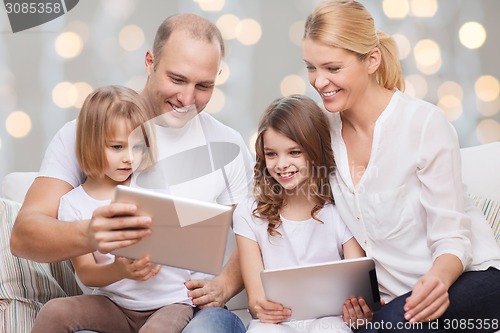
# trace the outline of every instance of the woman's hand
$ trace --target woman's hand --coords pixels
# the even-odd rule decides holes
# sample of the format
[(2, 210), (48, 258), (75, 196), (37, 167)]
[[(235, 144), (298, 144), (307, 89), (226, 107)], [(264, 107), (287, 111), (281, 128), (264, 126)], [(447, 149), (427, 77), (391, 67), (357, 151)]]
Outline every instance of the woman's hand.
[[(351, 328), (358, 328), (363, 326), (369, 321), (373, 320), (373, 313), (372, 311), (363, 298), (356, 298), (354, 297), (346, 300), (343, 306), (343, 313), (342, 317), (347, 326)], [(384, 304), (384, 301), (381, 301), (382, 305)]]
[(158, 273), (162, 266), (150, 262), (150, 258), (147, 256), (137, 260), (121, 257), (115, 257), (115, 265), (124, 273), (124, 277), (130, 279), (140, 281), (145, 281), (153, 277)]
[(255, 312), (257, 317), (261, 322), (266, 323), (278, 323), (287, 320), (291, 315), (291, 310), (283, 307), (283, 305), (269, 301), (263, 298), (261, 298), (256, 300), (254, 307)]
[(412, 291), (412, 295), (406, 299), (406, 303), (404, 307), (405, 313), (405, 319), (411, 322), (418, 322), (431, 321), (435, 320), (441, 316), (449, 306), (449, 300), (448, 289), (445, 283), (437, 276), (428, 273), (420, 278), (418, 280)]

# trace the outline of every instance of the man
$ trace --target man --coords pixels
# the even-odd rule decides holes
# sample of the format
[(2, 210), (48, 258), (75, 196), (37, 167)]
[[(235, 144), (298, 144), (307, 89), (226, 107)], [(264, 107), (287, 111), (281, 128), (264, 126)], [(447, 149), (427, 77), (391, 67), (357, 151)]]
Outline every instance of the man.
[[(158, 29), (152, 50), (145, 54), (145, 68), (149, 76), (141, 94), (151, 102), (157, 119), (161, 119), (163, 126), (173, 129), (174, 141), (166, 142), (165, 146), (181, 145), (190, 142), (185, 148), (196, 146), (197, 142), (191, 143), (192, 139), (202, 137), (205, 142), (223, 140), (239, 145), (239, 156), (228, 170), (215, 170), (210, 179), (218, 185), (212, 188), (203, 187), (193, 188), (190, 192), (203, 193), (205, 199), (234, 205), (247, 194), (251, 178), (250, 155), (240, 135), (233, 130), (221, 124), (208, 114), (200, 113), (207, 105), (211, 97), (224, 53), (224, 44), (219, 30), (209, 21), (193, 14), (181, 14), (167, 18)], [(16, 221), (11, 238), (11, 250), (14, 255), (45, 262), (62, 260), (97, 250), (106, 253), (135, 243), (150, 234), (151, 218), (144, 216), (126, 216), (135, 213), (135, 205), (113, 203), (95, 210), (91, 220), (68, 223), (56, 220), (60, 197), (83, 182), (84, 177), (78, 165), (74, 152), (75, 132), (74, 120), (63, 127), (49, 145), (38, 176), (30, 187)], [(188, 293), (199, 310), (183, 332), (244, 332), (244, 327), (237, 317), (222, 306), (243, 288), (237, 251), (234, 251), (220, 275), (210, 280), (194, 280), (186, 282)], [(159, 137), (159, 146), (164, 137)]]

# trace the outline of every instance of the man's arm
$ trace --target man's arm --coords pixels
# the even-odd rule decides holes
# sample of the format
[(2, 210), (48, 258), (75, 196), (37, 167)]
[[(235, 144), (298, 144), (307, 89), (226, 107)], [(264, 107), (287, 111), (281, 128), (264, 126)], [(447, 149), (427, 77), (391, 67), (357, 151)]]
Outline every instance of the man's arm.
[(60, 198), (72, 189), (71, 185), (64, 181), (58, 179), (45, 177), (38, 177), (34, 181), (27, 193), (23, 204), (16, 219), (12, 232), (10, 244), (12, 253), (16, 256), (42, 262), (46, 262), (62, 260), (77, 256), (92, 251), (86, 231), (88, 227), (88, 220), (74, 223), (67, 223), (56, 220)]
[(95, 210), (91, 220), (78, 221), (69, 223), (57, 220), (58, 208), (61, 197), (72, 189), (71, 185), (62, 180), (46, 177), (37, 177), (30, 187), (13, 228), (10, 245), (12, 253), (16, 256), (42, 262), (58, 261), (82, 255), (97, 250), (106, 253), (135, 243), (150, 233), (151, 218), (143, 216), (132, 216), (137, 210), (136, 205), (113, 203)]
[(243, 288), (243, 282), (241, 272), (238, 249), (235, 249), (231, 255), (221, 274), (210, 281), (202, 280), (195, 280), (187, 281), (185, 284), (189, 290), (188, 295), (199, 308), (204, 308), (210, 306), (214, 306), (223, 307), (227, 301), (240, 292)]

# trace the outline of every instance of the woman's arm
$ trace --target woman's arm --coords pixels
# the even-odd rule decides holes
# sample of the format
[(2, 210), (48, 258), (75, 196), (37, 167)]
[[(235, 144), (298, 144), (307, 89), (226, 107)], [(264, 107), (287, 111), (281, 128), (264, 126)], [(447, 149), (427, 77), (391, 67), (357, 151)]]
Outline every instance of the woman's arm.
[(257, 242), (236, 234), (237, 245), (240, 253), (241, 270), (249, 301), (249, 310), (253, 318), (258, 318), (261, 322), (272, 323), (279, 323), (289, 318), (291, 314), (290, 309), (286, 309), (280, 304), (268, 301), (266, 298), (260, 277), (260, 273), (264, 268), (260, 249)]
[(451, 254), (444, 254), (436, 258), (431, 268), (425, 275), (418, 279), (417, 283), (413, 288), (411, 296), (407, 298), (404, 308), (405, 312), (405, 319), (411, 322), (431, 321), (440, 317), (449, 306), (449, 301), (448, 290), (451, 286), (462, 273), (463, 268), (462, 263), (459, 258)]
[(433, 320), (439, 318), (449, 306), (448, 290), (472, 260), (471, 235), (471, 218), (465, 213), (459, 144), (455, 130), (440, 111), (430, 113), (423, 125), (418, 154), (416, 174), (420, 183), (420, 201), (425, 210), (426, 226), (427, 233), (426, 240), (434, 259), (431, 268), (419, 279), (412, 289), (412, 296), (408, 298), (404, 308), (406, 319), (412, 322)]

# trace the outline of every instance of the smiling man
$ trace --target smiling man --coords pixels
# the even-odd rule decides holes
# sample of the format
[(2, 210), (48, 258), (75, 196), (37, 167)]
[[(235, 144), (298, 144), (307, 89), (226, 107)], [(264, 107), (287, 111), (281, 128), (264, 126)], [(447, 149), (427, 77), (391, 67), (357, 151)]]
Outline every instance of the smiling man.
[[(247, 195), (252, 177), (252, 158), (240, 134), (219, 122), (207, 113), (201, 113), (211, 98), (224, 53), (224, 43), (220, 32), (215, 25), (205, 19), (193, 14), (180, 14), (168, 18), (159, 26), (152, 50), (145, 54), (145, 67), (148, 78), (142, 93), (151, 103), (155, 112), (151, 117), (157, 126), (157, 141), (161, 160), (201, 146), (209, 149), (222, 143), (234, 148), (231, 153), (238, 152), (234, 158), (224, 160), (223, 166), (209, 154), (210, 171), (203, 175), (195, 174), (176, 187), (175, 194), (198, 198), (227, 205), (235, 205)], [(82, 183), (86, 179), (77, 162), (74, 149), (76, 122), (72, 121), (63, 127), (49, 145), (38, 176), (30, 188), (15, 224), (11, 240), (12, 254), (38, 261), (57, 261), (77, 256), (97, 250), (105, 253), (136, 243), (150, 233), (151, 218), (144, 216), (131, 216), (137, 208), (132, 205), (115, 203), (95, 209), (92, 219), (73, 223), (64, 223), (57, 220), (57, 211), (60, 197)], [(224, 308), (224, 304), (243, 288), (237, 251), (231, 255), (221, 275), (186, 282), (186, 291), (199, 310), (183, 332), (244, 332), (243, 324), (236, 316)], [(185, 168), (177, 168), (183, 172), (177, 177), (170, 168), (165, 179), (186, 178)], [(188, 153), (190, 160), (184, 166), (194, 165), (199, 172), (199, 164), (208, 163), (205, 157), (200, 163)], [(159, 184), (162, 189), (170, 190), (171, 184)]]

